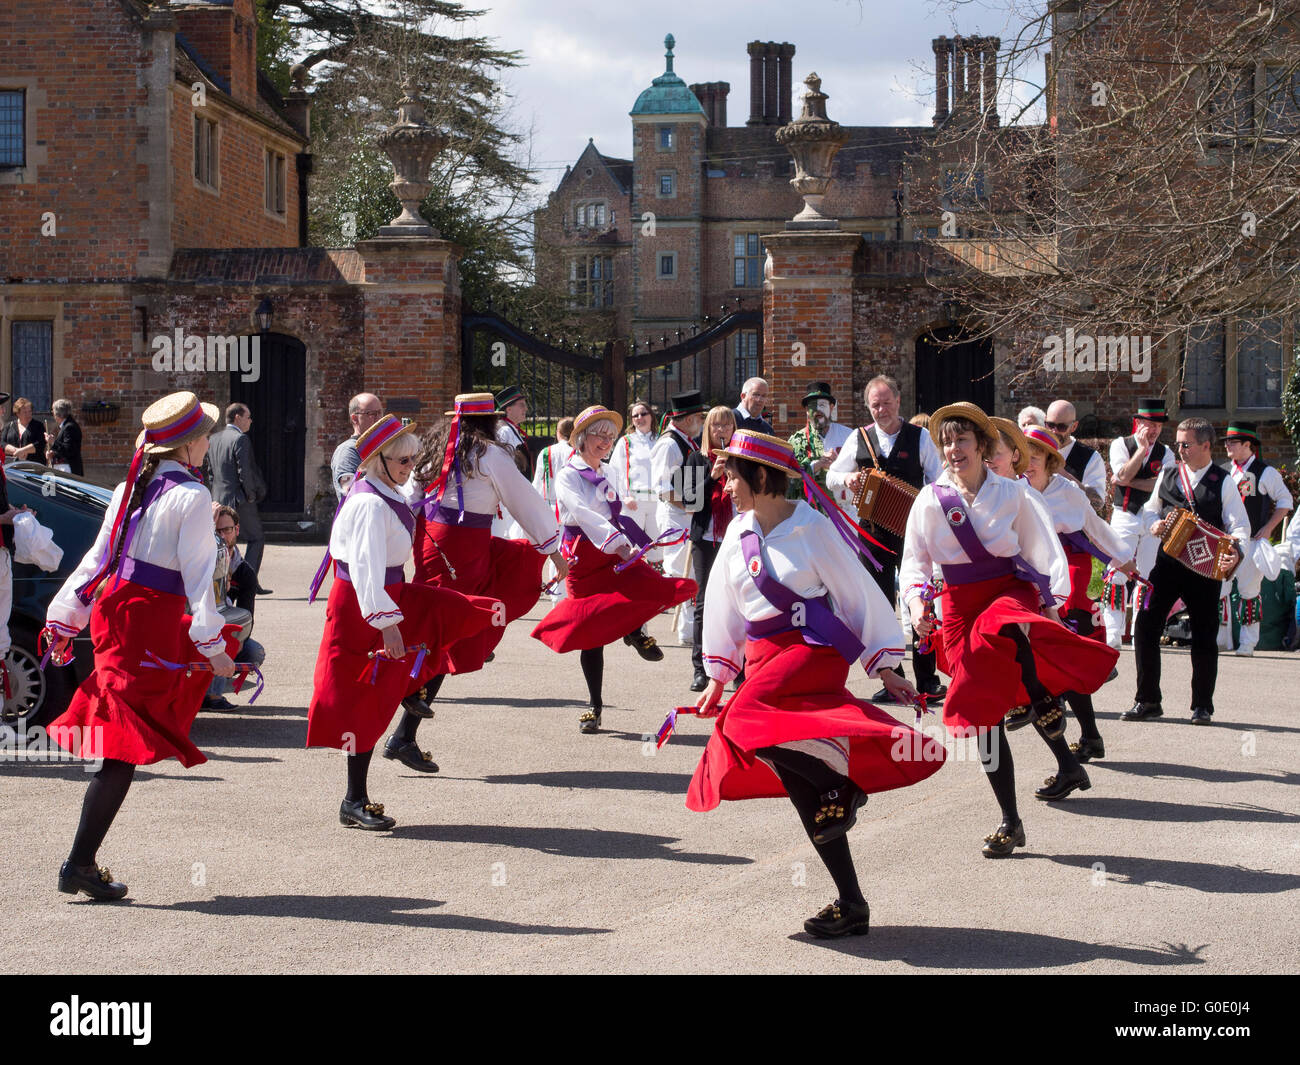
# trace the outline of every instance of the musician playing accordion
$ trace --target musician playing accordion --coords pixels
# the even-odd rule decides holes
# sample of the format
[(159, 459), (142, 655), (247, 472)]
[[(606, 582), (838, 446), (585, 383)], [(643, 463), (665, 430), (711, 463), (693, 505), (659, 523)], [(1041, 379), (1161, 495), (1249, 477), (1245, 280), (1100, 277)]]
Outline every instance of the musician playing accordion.
[(1250, 537), (1250, 524), (1240, 495), (1224, 470), (1211, 462), (1216, 433), (1209, 421), (1193, 417), (1178, 424), (1175, 449), (1180, 461), (1161, 472), (1154, 492), (1140, 514), (1152, 534), (1163, 542), (1150, 575), (1150, 593), (1137, 615), (1134, 640), (1138, 685), (1133, 708), (1122, 715), (1123, 720), (1136, 721), (1162, 716), (1159, 639), (1172, 606), (1181, 597), (1189, 614), (1192, 642), (1192, 724), (1211, 724), (1213, 712), (1213, 696), (1217, 675), (1220, 580), (1189, 568), (1199, 561), (1196, 557), (1172, 558), (1166, 538), (1180, 510), (1191, 511), (1198, 520), (1231, 537), (1237, 558)]

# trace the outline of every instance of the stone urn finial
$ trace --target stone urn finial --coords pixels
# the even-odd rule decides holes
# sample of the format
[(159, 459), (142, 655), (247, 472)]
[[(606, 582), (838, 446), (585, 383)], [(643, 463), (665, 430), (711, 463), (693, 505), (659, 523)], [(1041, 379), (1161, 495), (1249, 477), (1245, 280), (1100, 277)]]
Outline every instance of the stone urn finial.
[(419, 214), (419, 205), (432, 187), (428, 177), (431, 164), (448, 143), (447, 135), (426, 122), (424, 104), (419, 97), (412, 79), (408, 77), (403, 83), (403, 95), (398, 103), (399, 121), (378, 138), (377, 142), (391, 160), (396, 176), (390, 186), (403, 208), (401, 214), (388, 225), (380, 228), (379, 237), (439, 237), (440, 233)]
[(821, 80), (815, 72), (803, 80), (807, 88), (802, 97), (802, 110), (799, 117), (776, 131), (775, 138), (792, 154), (796, 167), (796, 175), (789, 182), (802, 196), (805, 202), (802, 210), (786, 225), (786, 229), (839, 229), (838, 220), (825, 218), (818, 210), (832, 178), (832, 161), (850, 135), (839, 123), (827, 117), (825, 106), (828, 96), (820, 91)]

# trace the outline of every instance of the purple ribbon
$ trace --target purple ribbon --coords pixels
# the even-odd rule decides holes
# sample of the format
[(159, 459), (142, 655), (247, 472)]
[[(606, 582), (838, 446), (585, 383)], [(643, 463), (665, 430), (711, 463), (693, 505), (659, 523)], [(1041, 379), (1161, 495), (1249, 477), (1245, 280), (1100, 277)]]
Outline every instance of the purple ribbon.
[(621, 573), (643, 557), (649, 551), (660, 546), (672, 546), (683, 542), (687, 534), (686, 529), (672, 528), (663, 533), (653, 541), (648, 542), (637, 550), (632, 556), (614, 566), (614, 573)]
[(621, 503), (603, 475), (590, 467), (582, 468), (574, 467), (582, 478), (599, 490), (604, 487), (601, 497), (606, 501), (612, 522), (627, 538), (633, 546), (644, 548), (652, 547), (648, 537), (632, 519), (622, 513)]
[[(415, 527), (415, 516), (410, 506), (396, 501), (372, 485), (363, 477), (357, 477), (353, 481), (344, 497), (339, 503), (334, 516), (336, 521), (344, 505), (354, 492), (375, 494), (380, 497), (396, 515), (413, 542)], [(328, 547), (309, 588), (309, 603), (313, 603), (323, 581), (332, 557)]]
[(813, 478), (809, 476), (803, 476), (803, 483), (805, 495), (809, 502), (819, 504), (843, 540), (879, 573), (884, 569), (856, 533), (862, 531), (844, 515), (843, 510), (817, 486)]
[[(140, 662), (141, 668), (163, 669), (169, 671), (185, 670), (188, 676), (192, 671), (214, 672), (210, 662), (176, 663), (165, 660), (152, 651), (147, 651), (147, 658)], [(235, 663), (234, 688), (235, 693), (239, 693), (248, 676), (252, 675), (256, 677), (257, 683), (248, 704), (252, 705), (264, 689), (264, 679), (259, 669), (250, 663)]]
[(1106, 565), (1113, 561), (1112, 557), (1086, 537), (1081, 530), (1067, 533), (1059, 533), (1058, 536), (1063, 546), (1084, 552), (1100, 560)]

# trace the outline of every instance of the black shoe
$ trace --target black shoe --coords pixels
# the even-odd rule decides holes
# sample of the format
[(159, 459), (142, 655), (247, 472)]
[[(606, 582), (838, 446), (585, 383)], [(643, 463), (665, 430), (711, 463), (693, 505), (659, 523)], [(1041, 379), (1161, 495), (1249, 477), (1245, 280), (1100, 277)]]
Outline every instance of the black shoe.
[(812, 838), (815, 844), (825, 843), (845, 835), (856, 821), (857, 809), (867, 801), (867, 794), (849, 779), (840, 787), (820, 795), (820, 806), (814, 816), (816, 830)]
[(436, 773), (440, 770), (438, 764), (432, 760), (429, 752), (422, 752), (414, 741), (401, 742), (395, 743), (396, 736), (388, 738), (383, 751), (383, 758), (397, 760), (408, 767), (419, 772), (428, 773)]
[(1070, 750), (1081, 764), (1085, 764), (1094, 759), (1102, 760), (1105, 756), (1105, 747), (1101, 738), (1090, 739), (1082, 736), (1080, 741), (1069, 745)]
[(265, 596), (274, 594), (273, 590), (269, 590), (262, 587), (259, 585), (255, 591), (255, 595), (261, 595)]
[(642, 630), (638, 630), (624, 637), (625, 644), (634, 647), (644, 660), (654, 662), (662, 661), (664, 656), (655, 639), (647, 634)]
[(600, 731), (602, 707), (592, 707), (580, 716), (580, 732), (586, 734), (594, 734)]
[(843, 904), (838, 899), (825, 907), (815, 916), (803, 922), (805, 931), (819, 938), (830, 938), (848, 935), (869, 935), (870, 914), (868, 905), (865, 901), (860, 904)]
[(205, 696), (202, 701), (201, 708), (205, 710), (221, 712), (227, 712), (239, 709), (238, 705), (232, 703), (223, 696), (213, 697)]
[(1090, 780), (1085, 770), (1081, 767), (1077, 772), (1050, 776), (1044, 781), (1044, 786), (1035, 791), (1035, 797), (1040, 800), (1047, 801), (1058, 801), (1064, 799), (1075, 790), (1089, 790), (1091, 786)]
[(1145, 703), (1139, 701), (1128, 711), (1121, 715), (1121, 720), (1130, 721), (1140, 721), (1163, 716), (1163, 711), (1160, 703)]
[(393, 828), (397, 823), (394, 818), (384, 815), (384, 804), (365, 801), (351, 801), (344, 799), (341, 805), (339, 815), (340, 823), (348, 827), (354, 827), (374, 831), (384, 831)]
[(109, 901), (123, 899), (129, 890), (126, 884), (112, 881), (111, 872), (106, 868), (93, 866), (83, 867), (74, 866), (70, 861), (65, 861), (61, 867), (58, 878), (58, 891), (69, 894), (83, 893), (96, 901)]
[(1207, 725), (1212, 724), (1212, 717), (1213, 711), (1204, 707), (1192, 709), (1191, 724), (1202, 725)]
[(985, 845), (982, 849), (983, 855), (988, 858), (999, 858), (1011, 855), (1016, 847), (1022, 847), (1026, 845), (1026, 840), (1022, 822), (1013, 827), (1003, 822), (994, 833), (984, 838)]
[(872, 695), (869, 701), (875, 704), (892, 704), (894, 700), (893, 696), (883, 687)]
[(1050, 697), (1048, 699), (1035, 703), (1031, 709), (1036, 718), (1036, 722), (1045, 737), (1050, 740), (1055, 740), (1063, 736), (1066, 729), (1066, 718), (1060, 698)]
[(924, 686), (918, 688), (919, 693), (926, 695), (929, 701), (934, 702), (938, 702), (942, 701), (946, 694), (948, 688), (936, 678), (926, 683)]
[(432, 719), (435, 715), (434, 711), (427, 702), (427, 688), (422, 687), (418, 692), (409, 695), (401, 701), (402, 707), (416, 717), (423, 719)]
[(1117, 667), (1113, 667), (1105, 682), (1102, 683), (1107, 683), (1114, 680), (1118, 678), (1119, 675)]
[(493, 651), (488, 654), (485, 659), (485, 663), (492, 662), (495, 658), (495, 652)]
[(1007, 713), (1002, 722), (1006, 731), (1014, 731), (1024, 727), (1034, 721), (1036, 716), (1034, 709), (1029, 706), (1017, 706)]
[(697, 670), (694, 675), (690, 688), (691, 692), (703, 692), (708, 686), (710, 679), (703, 670)]

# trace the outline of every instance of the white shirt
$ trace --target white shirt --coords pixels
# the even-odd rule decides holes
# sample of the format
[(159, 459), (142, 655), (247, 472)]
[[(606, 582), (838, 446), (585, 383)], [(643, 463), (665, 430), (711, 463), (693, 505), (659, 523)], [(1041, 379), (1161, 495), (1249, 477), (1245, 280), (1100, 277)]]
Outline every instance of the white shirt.
[[(829, 452), (838, 449), (843, 449), (854, 434), (853, 430), (847, 426), (831, 421), (823, 438), (823, 449)], [(828, 493), (842, 506), (846, 507), (851, 499), (852, 494), (845, 486), (835, 490), (829, 483), (830, 469), (827, 473), (827, 485)]]
[[(412, 539), (405, 526), (385, 500), (369, 492), (351, 491), (335, 520), (331, 531), (329, 549), (333, 559), (346, 563), (363, 618), (372, 627), (382, 630), (400, 623), (404, 618), (396, 603), (385, 591), (385, 570), (391, 567), (402, 567), (412, 554)], [(396, 501), (403, 507), (408, 505), (402, 493), (367, 475), (363, 479), (385, 497)]]
[[(1051, 591), (1059, 604), (1068, 599), (1071, 587), (1066, 557), (1044, 507), (1035, 503), (1021, 481), (1003, 478), (989, 471), (973, 502), (962, 501), (970, 519), (970, 524), (989, 554), (998, 557), (1022, 556), (1029, 566), (1049, 578)], [(899, 578), (905, 604), (916, 598), (934, 571), (934, 565), (966, 564), (971, 560), (952, 531), (932, 484), (921, 489), (910, 511), (905, 532)], [(937, 482), (961, 491), (947, 470)]]
[[(576, 451), (561, 470), (556, 480), (562, 524), (580, 527), (587, 538), (603, 551), (613, 553), (623, 544), (633, 545), (611, 520), (609, 499), (618, 497), (606, 476), (604, 485), (594, 486), (581, 476), (580, 470), (592, 468)], [(605, 469), (601, 473), (605, 478)]]
[[(1104, 463), (1099, 452), (1094, 451), (1085, 467), (1081, 481), (1084, 487), (1094, 490), (1100, 498), (1105, 498), (1106, 482), (1106, 473)], [(1060, 452), (1063, 459), (1067, 458), (1077, 443), (1077, 439), (1071, 438), (1070, 443), (1061, 448)]]
[(1132, 559), (1123, 539), (1097, 513), (1083, 490), (1070, 479), (1054, 474), (1050, 479), (1046, 489), (1040, 496), (1045, 502), (1057, 534), (1080, 532), (1090, 541), (1113, 559), (1116, 565), (1123, 565)]
[[(847, 444), (841, 446), (841, 451), (827, 473), (827, 487), (833, 490), (847, 490), (847, 481), (859, 471), (858, 456), (861, 449), (864, 460), (869, 459), (870, 453), (862, 438), (862, 433), (854, 431)], [(943, 472), (943, 460), (928, 431), (921, 428), (920, 439), (920, 460), (923, 470), (924, 482), (928, 484), (938, 480)], [(881, 458), (888, 457), (892, 453), (899, 434), (907, 423), (902, 421), (897, 432), (887, 437), (877, 426), (876, 434), (880, 441), (878, 452)]]
[(1230, 460), (1229, 473), (1243, 501), (1253, 495), (1267, 496), (1273, 500), (1275, 510), (1292, 510), (1294, 505), (1293, 497), (1287, 488), (1279, 470), (1270, 464), (1257, 479), (1255, 475), (1240, 471)]
[(828, 519), (801, 500), (796, 503), (794, 514), (764, 536), (751, 511), (736, 516), (728, 526), (711, 569), (705, 596), (702, 642), (704, 666), (709, 676), (724, 683), (737, 676), (742, 662), (746, 621), (762, 621), (782, 613), (762, 595), (746, 567), (740, 536), (747, 531), (758, 533), (765, 571), (801, 599), (812, 599), (829, 592), (831, 610), (865, 645), (860, 662), (872, 673), (901, 663), (906, 643), (900, 624), (886, 598)]
[[(1126, 446), (1126, 437), (1118, 437), (1111, 442), (1109, 454), (1112, 473), (1117, 473), (1131, 458)], [(1162, 460), (1162, 469), (1175, 464), (1173, 448), (1166, 446)], [(1149, 475), (1141, 471), (1139, 479), (1144, 479)], [(1136, 446), (1142, 448), (1139, 441)]]
[(652, 455), (656, 439), (654, 433), (633, 431), (618, 438), (607, 462), (612, 481), (621, 498), (634, 498), (638, 500), (652, 500), (658, 498), (654, 485)]
[(502, 418), (496, 432), (496, 439), (501, 443), (512, 449), (517, 449), (521, 447), (526, 447), (526, 441), (521, 432), (508, 418)]
[[(201, 653), (210, 658), (225, 651), (220, 633), (224, 620), (217, 609), (212, 581), (217, 550), (210, 492), (201, 482), (195, 481), (173, 486), (161, 494), (145, 511), (130, 545), (130, 557), (181, 573), (192, 618), (188, 634)], [(88, 624), (93, 607), (81, 604), (75, 593), (98, 570), (106, 552), (114, 518), (123, 504), (125, 482), (117, 485), (93, 546), (48, 606), (47, 620), (62, 635), (73, 636)], [(170, 459), (160, 462), (155, 476), (171, 471), (186, 472), (182, 465)]]
[[(1249, 519), (1239, 492), (1220, 490), (1221, 506), (1224, 523), (1224, 531), (1239, 541), (1241, 546), (1247, 545), (1251, 537)], [(1154, 490), (1141, 512), (1144, 526), (1148, 531), (1161, 518), (1165, 505)], [(1206, 474), (1215, 464), (1211, 462), (1197, 471), (1188, 470), (1189, 478), (1194, 492)], [(1230, 476), (1222, 487), (1226, 490), (1231, 482)]]
[(674, 436), (687, 443), (687, 453), (696, 449), (694, 444), (686, 434), (681, 432), (676, 426), (672, 427), (662, 435), (655, 444), (651, 454), (653, 483), (656, 494), (660, 496), (661, 503), (670, 510), (679, 514), (684, 513), (683, 508), (675, 502), (669, 502), (661, 498), (664, 494), (676, 490), (678, 495), (682, 495), (683, 486), (680, 482), (680, 475), (677, 476), (678, 483), (674, 484), (674, 474), (684, 463), (684, 455)]
[(545, 448), (539, 453), (536, 470), (532, 482), (533, 489), (552, 505), (556, 504), (555, 487), (555, 479), (559, 471), (572, 455), (573, 449), (566, 441), (556, 441), (558, 442)]
[[(479, 458), (474, 477), (464, 476), (461, 483), (465, 512), (481, 515), (495, 515), (500, 504), (506, 508), (532, 546), (542, 554), (548, 554), (557, 549), (559, 534), (557, 520), (551, 506), (519, 471), (511, 454), (501, 447), (487, 446)], [(457, 509), (455, 473), (450, 472), (442, 498), (442, 506), (453, 511)], [(426, 485), (420, 484), (404, 494), (415, 504), (422, 500)], [(415, 479), (409, 478), (407, 482), (410, 486)]]

